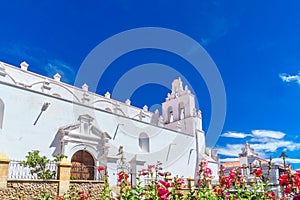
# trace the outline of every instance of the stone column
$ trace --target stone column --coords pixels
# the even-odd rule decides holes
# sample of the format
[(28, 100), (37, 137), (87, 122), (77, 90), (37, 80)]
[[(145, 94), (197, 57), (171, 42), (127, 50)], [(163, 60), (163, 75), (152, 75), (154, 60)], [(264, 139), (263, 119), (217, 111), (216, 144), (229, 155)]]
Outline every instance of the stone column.
[(72, 164), (65, 158), (63, 158), (58, 164), (58, 171), (59, 189), (58, 194), (61, 195), (62, 195), (68, 191), (69, 189), (70, 182), (71, 168)]
[(0, 155), (0, 189), (6, 189), (7, 187), (8, 172), (9, 164), (10, 160), (4, 152), (1, 152)]

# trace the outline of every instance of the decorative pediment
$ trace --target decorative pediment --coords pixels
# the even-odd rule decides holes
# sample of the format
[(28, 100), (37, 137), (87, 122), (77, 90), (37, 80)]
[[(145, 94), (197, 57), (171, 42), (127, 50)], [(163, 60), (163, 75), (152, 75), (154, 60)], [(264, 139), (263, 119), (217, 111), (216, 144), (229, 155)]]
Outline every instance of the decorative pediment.
[(55, 147), (53, 155), (61, 154), (61, 153), (65, 154), (67, 150), (66, 148), (69, 144), (69, 146), (84, 145), (88, 145), (93, 147), (101, 154), (106, 152), (108, 148), (108, 140), (111, 138), (108, 133), (102, 131), (96, 127), (92, 123), (94, 118), (89, 115), (85, 114), (78, 117), (78, 122), (73, 124), (63, 126), (59, 128), (54, 139), (49, 147)]

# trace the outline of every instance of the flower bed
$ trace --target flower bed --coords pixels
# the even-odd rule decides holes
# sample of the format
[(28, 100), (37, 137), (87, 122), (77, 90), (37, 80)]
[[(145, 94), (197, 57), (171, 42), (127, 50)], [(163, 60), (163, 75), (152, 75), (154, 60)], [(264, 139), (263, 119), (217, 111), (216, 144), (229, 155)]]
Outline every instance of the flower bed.
[[(170, 172), (162, 172), (161, 163), (158, 162), (156, 165), (149, 165), (147, 169), (143, 169), (139, 175), (139, 179), (144, 178), (149, 181), (144, 184), (140, 180), (136, 186), (131, 186), (128, 180), (129, 176), (124, 170), (118, 171), (118, 185), (117, 192), (113, 192), (109, 185), (107, 171), (104, 169), (100, 169), (105, 171), (104, 184), (103, 190), (99, 196), (100, 197), (91, 197), (87, 192), (79, 191), (75, 188), (66, 194), (55, 198), (61, 200), (74, 199), (85, 200), (92, 199), (115, 200), (137, 200), (141, 199), (148, 200), (198, 200), (202, 199), (221, 200), (237, 200), (239, 199), (244, 200), (249, 199), (254, 200), (279, 199), (272, 190), (268, 181), (270, 173), (271, 165), (267, 174), (264, 175), (261, 168), (257, 168), (253, 170), (253, 179), (250, 181), (244, 177), (241, 172), (241, 168), (235, 168), (231, 169), (228, 175), (224, 174), (225, 168), (221, 166), (219, 173), (219, 183), (211, 186), (212, 172), (208, 167), (206, 161), (202, 161), (199, 165), (198, 175), (195, 187), (191, 178), (187, 185), (182, 178), (178, 177), (170, 178)], [(279, 181), (282, 193), (281, 199), (300, 199), (297, 195), (300, 189), (300, 170), (293, 174), (289, 170), (280, 176)], [(45, 200), (49, 195), (44, 197)]]

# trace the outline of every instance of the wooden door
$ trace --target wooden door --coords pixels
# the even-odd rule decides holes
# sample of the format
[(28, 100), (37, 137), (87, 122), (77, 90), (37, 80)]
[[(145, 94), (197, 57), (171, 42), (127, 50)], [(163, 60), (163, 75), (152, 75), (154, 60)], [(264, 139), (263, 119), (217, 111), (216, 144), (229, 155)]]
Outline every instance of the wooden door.
[(94, 160), (90, 153), (84, 150), (79, 150), (81, 151), (77, 151), (72, 157), (71, 161), (72, 165), (71, 170), (71, 178), (78, 180), (94, 180), (94, 173), (95, 169), (94, 164)]

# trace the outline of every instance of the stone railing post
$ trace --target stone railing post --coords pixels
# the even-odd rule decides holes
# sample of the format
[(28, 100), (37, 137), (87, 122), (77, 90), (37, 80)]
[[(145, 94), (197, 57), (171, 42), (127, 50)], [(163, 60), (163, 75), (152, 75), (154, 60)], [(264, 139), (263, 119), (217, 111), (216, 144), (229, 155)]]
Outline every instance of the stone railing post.
[(4, 152), (1, 152), (0, 155), (0, 189), (6, 189), (7, 187), (8, 172), (9, 164), (10, 160)]
[(193, 177), (189, 177), (187, 178), (188, 184), (188, 188), (194, 188), (194, 178)]
[(172, 183), (173, 178), (170, 176), (166, 176), (165, 179), (166, 182)]
[(63, 195), (65, 193), (69, 190), (70, 182), (71, 168), (72, 164), (65, 158), (63, 158), (58, 164), (58, 174), (59, 186), (58, 193), (59, 195)]

